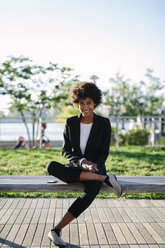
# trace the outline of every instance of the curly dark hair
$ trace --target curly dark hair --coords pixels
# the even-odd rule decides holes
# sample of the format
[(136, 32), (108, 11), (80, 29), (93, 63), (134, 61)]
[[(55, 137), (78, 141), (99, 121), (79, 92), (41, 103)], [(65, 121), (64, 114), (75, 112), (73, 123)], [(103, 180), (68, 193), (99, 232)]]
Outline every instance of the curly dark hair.
[(71, 88), (70, 92), (70, 96), (71, 100), (74, 105), (78, 106), (80, 99), (84, 99), (88, 97), (90, 97), (94, 102), (96, 107), (101, 103), (102, 97), (102, 93), (101, 91), (94, 83), (90, 82), (77, 82), (76, 85)]

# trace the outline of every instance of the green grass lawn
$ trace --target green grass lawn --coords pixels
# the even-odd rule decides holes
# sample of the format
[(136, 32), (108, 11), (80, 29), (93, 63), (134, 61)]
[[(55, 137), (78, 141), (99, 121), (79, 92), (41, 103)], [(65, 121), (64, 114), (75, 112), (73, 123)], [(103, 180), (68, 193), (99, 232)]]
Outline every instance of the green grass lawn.
[[(111, 147), (110, 154), (106, 162), (107, 173), (114, 173), (117, 175), (140, 176), (165, 176), (165, 147), (134, 147), (118, 147), (120, 148)], [(0, 149), (0, 175), (47, 175), (46, 164), (52, 160), (58, 161), (62, 163), (67, 162), (61, 155), (61, 148), (50, 148), (52, 149), (30, 150), (26, 150)], [(60, 193), (53, 194), (43, 193), (45, 194), (33, 193), (29, 194), (25, 193), (1, 193), (0, 197), (7, 196), (38, 196), (45, 197), (43, 196), (64, 197), (76, 196), (79, 194), (58, 194)], [(123, 194), (123, 197), (132, 198), (165, 198), (165, 194)], [(108, 197), (110, 196), (105, 194), (101, 194), (97, 197)]]

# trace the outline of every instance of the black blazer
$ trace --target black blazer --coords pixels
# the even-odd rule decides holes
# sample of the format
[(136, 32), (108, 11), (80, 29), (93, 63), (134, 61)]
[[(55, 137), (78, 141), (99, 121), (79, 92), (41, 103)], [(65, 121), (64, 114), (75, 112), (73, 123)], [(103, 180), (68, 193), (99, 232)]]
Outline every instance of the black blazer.
[(81, 115), (71, 117), (66, 120), (66, 123), (63, 135), (64, 135), (62, 150), (62, 153), (64, 157), (68, 159), (69, 163), (70, 163), (77, 167), (78, 165), (79, 167), (78, 162), (81, 158), (85, 158), (90, 161), (96, 163), (98, 168), (98, 173), (104, 175), (106, 174), (105, 163), (106, 160), (109, 153), (110, 140), (111, 136), (111, 127), (109, 119), (98, 115), (94, 114), (94, 118), (93, 123), (84, 154), (82, 154), (80, 147), (80, 121)]

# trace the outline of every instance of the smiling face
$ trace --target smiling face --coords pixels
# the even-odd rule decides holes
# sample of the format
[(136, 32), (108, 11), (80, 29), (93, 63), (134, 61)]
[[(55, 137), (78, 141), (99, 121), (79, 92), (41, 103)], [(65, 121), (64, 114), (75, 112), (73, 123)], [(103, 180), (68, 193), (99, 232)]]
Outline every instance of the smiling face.
[(81, 111), (83, 117), (93, 117), (93, 113), (95, 105), (94, 100), (89, 97), (88, 97), (84, 99), (80, 99), (79, 102), (78, 106), (80, 111)]

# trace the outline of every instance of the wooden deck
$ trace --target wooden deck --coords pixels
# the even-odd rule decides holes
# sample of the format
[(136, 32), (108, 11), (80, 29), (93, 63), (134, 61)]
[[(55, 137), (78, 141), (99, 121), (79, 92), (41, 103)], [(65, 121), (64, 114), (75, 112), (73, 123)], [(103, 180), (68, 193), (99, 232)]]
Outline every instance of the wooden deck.
[[(165, 248), (165, 200), (142, 200), (124, 199), (122, 198), (118, 200), (114, 199), (96, 199), (88, 209), (68, 226), (63, 229), (62, 238), (68, 243), (68, 247), (101, 248), (119, 248)], [(31, 247), (35, 248), (42, 247), (56, 247), (48, 240), (47, 234), (54, 224), (58, 222), (67, 209), (74, 200), (75, 199), (63, 199), (37, 198), (33, 199), (27, 198), (0, 198), (0, 247)]]

